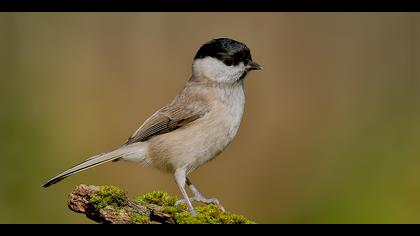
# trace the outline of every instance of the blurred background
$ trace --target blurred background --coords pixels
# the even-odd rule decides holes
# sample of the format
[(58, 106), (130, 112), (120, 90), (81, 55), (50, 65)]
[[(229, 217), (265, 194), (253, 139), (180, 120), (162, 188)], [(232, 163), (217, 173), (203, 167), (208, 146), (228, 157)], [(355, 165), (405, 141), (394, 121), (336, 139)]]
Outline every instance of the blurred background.
[(256, 62), (264, 66), (264, 70), (250, 73), (246, 82), (247, 103), (243, 120), (236, 139), (219, 157), (191, 174), (192, 181), (207, 197), (217, 197), (228, 211), (242, 214), (260, 223), (420, 223), (420, 14), (412, 13), (0, 13), (0, 223), (92, 223), (88, 219), (67, 209), (67, 196), (77, 184), (117, 185), (133, 196), (159, 189), (180, 196), (172, 176), (138, 164), (120, 162), (106, 164), (75, 175), (47, 189), (40, 187), (46, 180), (90, 156), (120, 146), (148, 116), (171, 100), (182, 88), (190, 76), (192, 60), (200, 45), (213, 38), (228, 37), (247, 43)]

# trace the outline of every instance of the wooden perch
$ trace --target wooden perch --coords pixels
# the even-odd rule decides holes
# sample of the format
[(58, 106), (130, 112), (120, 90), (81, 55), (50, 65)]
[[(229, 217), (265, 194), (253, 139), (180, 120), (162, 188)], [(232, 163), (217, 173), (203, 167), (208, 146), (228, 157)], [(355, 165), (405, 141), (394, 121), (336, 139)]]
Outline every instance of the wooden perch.
[(197, 215), (193, 216), (187, 212), (185, 205), (174, 206), (177, 198), (169, 195), (164, 192), (156, 191), (139, 196), (129, 200), (126, 193), (114, 186), (97, 186), (80, 184), (69, 195), (68, 205), (69, 209), (76, 212), (85, 214), (90, 219), (99, 223), (122, 224), (196, 224), (245, 224), (254, 223), (243, 216), (221, 211), (218, 206), (212, 205), (200, 206), (196, 207)]

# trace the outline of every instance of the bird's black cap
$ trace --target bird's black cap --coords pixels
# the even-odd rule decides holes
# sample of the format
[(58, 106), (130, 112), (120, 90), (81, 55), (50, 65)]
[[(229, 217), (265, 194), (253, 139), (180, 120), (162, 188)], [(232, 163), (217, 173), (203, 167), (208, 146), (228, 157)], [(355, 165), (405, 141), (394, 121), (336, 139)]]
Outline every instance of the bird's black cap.
[(237, 65), (242, 62), (246, 65), (253, 63), (259, 65), (252, 61), (251, 54), (249, 48), (245, 44), (232, 39), (226, 38), (219, 38), (215, 39), (209, 41), (200, 47), (194, 58), (195, 59), (201, 59), (207, 57), (213, 57), (218, 59), (228, 66)]

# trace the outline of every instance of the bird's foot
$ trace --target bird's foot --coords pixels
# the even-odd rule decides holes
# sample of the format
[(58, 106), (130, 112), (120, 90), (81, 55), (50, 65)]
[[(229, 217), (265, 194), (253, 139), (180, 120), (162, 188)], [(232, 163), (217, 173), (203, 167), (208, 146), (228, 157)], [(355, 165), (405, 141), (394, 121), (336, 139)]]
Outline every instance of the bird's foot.
[[(188, 199), (191, 201), (195, 201), (200, 202), (206, 204), (214, 204), (218, 206), (221, 211), (225, 212), (225, 210), (224, 208), (216, 198), (205, 198), (202, 196), (195, 196)], [(175, 206), (178, 206), (180, 204), (185, 204), (186, 202), (186, 200), (184, 199), (182, 199), (175, 202)], [(195, 215), (194, 213), (193, 215)]]

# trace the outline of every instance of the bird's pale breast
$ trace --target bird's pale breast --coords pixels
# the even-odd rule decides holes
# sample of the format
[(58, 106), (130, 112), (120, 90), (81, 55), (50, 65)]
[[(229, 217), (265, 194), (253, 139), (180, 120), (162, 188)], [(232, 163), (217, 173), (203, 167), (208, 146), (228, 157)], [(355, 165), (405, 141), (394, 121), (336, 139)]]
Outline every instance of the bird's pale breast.
[(210, 109), (203, 117), (195, 121), (180, 129), (164, 134), (157, 136), (151, 140), (148, 152), (148, 162), (157, 168), (168, 172), (172, 172), (178, 168), (185, 168), (190, 172), (198, 167), (214, 158), (219, 154), (231, 143), (237, 132), (243, 115), (245, 100), (244, 90), (241, 83), (236, 86), (227, 88), (212, 88), (213, 98), (219, 98), (213, 100), (209, 103)]

